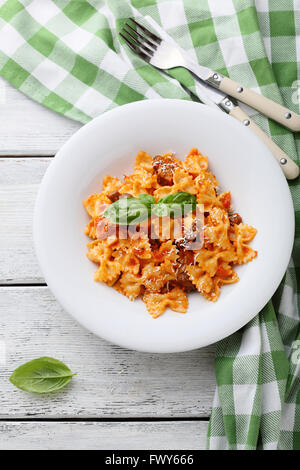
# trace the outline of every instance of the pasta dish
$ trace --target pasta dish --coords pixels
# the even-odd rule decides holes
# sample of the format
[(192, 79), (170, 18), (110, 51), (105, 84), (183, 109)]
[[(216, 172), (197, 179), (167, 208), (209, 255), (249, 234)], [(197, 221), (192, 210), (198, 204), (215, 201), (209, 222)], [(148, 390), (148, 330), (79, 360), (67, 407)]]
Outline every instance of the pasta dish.
[(93, 280), (103, 282), (131, 300), (141, 297), (152, 317), (157, 318), (168, 308), (176, 312), (185, 313), (189, 307), (187, 294), (193, 291), (214, 302), (218, 300), (222, 285), (236, 283), (239, 279), (233, 267), (249, 262), (257, 256), (257, 252), (248, 243), (255, 237), (256, 229), (244, 223), (240, 215), (231, 210), (231, 195), (229, 191), (220, 192), (216, 178), (208, 169), (208, 159), (193, 147), (183, 162), (170, 153), (153, 157), (142, 151), (138, 152), (133, 173), (121, 179), (108, 175), (103, 178), (103, 188), (99, 193), (93, 194), (83, 202), (90, 219), (84, 231), (89, 238), (87, 257), (98, 266)]

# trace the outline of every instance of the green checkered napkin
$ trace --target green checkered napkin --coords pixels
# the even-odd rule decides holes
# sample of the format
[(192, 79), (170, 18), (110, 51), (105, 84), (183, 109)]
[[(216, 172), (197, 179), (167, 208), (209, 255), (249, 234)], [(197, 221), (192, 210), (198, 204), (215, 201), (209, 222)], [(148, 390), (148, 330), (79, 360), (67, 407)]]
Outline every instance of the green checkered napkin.
[[(128, 102), (151, 98), (171, 98), (192, 99), (186, 88), (192, 92), (193, 99), (197, 99), (197, 89), (190, 73), (180, 69), (167, 76), (146, 64), (119, 42), (118, 33), (128, 17), (150, 16), (201, 63), (234, 79), (299, 113), (296, 81), (300, 78), (300, 0), (197, 0), (54, 0), (0, 0), (0, 74), (17, 88), (35, 100), (60, 113), (84, 123), (103, 112)], [(300, 189), (297, 181), (290, 184), (296, 215), (296, 235), (293, 257), (285, 277), (273, 298), (258, 316), (242, 329), (218, 344), (215, 362), (217, 389), (208, 434), (208, 449), (300, 449), (300, 421), (299, 322), (297, 277), (300, 281)], [(273, 122), (248, 109), (254, 119), (290, 157), (299, 162), (300, 139)], [(177, 80), (184, 84), (184, 89)]]

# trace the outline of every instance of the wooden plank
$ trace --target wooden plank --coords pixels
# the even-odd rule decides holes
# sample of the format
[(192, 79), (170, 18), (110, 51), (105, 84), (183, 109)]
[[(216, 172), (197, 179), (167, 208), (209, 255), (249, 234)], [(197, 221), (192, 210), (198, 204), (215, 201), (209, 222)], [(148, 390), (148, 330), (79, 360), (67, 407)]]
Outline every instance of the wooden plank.
[(0, 155), (54, 155), (63, 144), (75, 131), (81, 127), (81, 124), (60, 115), (35, 102), (10, 85), (10, 84), (0, 76)]
[[(180, 355), (152, 356), (120, 349), (89, 334), (64, 313), (46, 288), (17, 288), (9, 287), (0, 289), (1, 303), (1, 336), (7, 346), (7, 365), (0, 370), (5, 385), (0, 393), (2, 406), (0, 413), (4, 417), (44, 416), (57, 417), (87, 416), (91, 417), (116, 416), (209, 416), (214, 386), (212, 367), (213, 357), (213, 347)], [(0, 220), (0, 283), (6, 283), (43, 282), (34, 253), (32, 241), (32, 218), (34, 202), (39, 183), (51, 159), (47, 158), (16, 158), (0, 160)], [(46, 354), (65, 360), (79, 375), (69, 389), (54, 397), (44, 398), (27, 395), (13, 388), (7, 380), (10, 372), (23, 361)]]
[(44, 282), (38, 266), (33, 246), (32, 229), (34, 205), (38, 188), (42, 178), (52, 158), (2, 158), (0, 161), (0, 218), (1, 222), (0, 227), (0, 284), (27, 283), (40, 283)]
[[(154, 417), (208, 417), (210, 414), (215, 384), (213, 372), (213, 359), (214, 347), (177, 354), (149, 354), (123, 349), (98, 338), (84, 329), (62, 310), (47, 287), (11, 287), (0, 287), (0, 339), (2, 352), (6, 348), (6, 360), (0, 360), (0, 419), (14, 418), (19, 419), (31, 417), (55, 418)], [(57, 393), (45, 396), (25, 393), (14, 387), (8, 380), (10, 374), (17, 366), (31, 359), (47, 355), (64, 361), (77, 375), (66, 388)]]
[(208, 422), (203, 421), (157, 422), (30, 422), (0, 422), (0, 450), (74, 450), (78, 449), (91, 450), (138, 450), (145, 449), (166, 450), (170, 449), (183, 450), (200, 450), (205, 449), (206, 437)]

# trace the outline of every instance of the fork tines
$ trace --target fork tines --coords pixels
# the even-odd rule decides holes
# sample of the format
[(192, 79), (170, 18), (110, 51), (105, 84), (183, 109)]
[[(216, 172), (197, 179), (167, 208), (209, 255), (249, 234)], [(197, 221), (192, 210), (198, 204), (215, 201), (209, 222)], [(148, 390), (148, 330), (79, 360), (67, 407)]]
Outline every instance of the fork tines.
[[(153, 54), (157, 47), (161, 42), (160, 38), (132, 18), (130, 18), (125, 24), (120, 34), (130, 48), (141, 57), (148, 62), (149, 62)], [(130, 21), (133, 23), (135, 27), (132, 27), (129, 22)], [(139, 33), (138, 29), (141, 31)]]
[(161, 38), (160, 38), (149, 30), (139, 23), (133, 18), (129, 18), (129, 21), (131, 21), (139, 28), (149, 37), (155, 42), (158, 44), (162, 43), (161, 42)]

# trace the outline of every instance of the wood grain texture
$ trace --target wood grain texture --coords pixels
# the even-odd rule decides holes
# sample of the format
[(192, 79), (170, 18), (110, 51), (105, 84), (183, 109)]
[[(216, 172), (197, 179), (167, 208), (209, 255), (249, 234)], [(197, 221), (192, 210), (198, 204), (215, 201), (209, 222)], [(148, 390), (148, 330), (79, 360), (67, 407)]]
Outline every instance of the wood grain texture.
[[(65, 118), (32, 101), (0, 78), (0, 201), (0, 420), (0, 449), (200, 449), (204, 448), (208, 421), (191, 421), (119, 422), (117, 418), (185, 418), (196, 417), (205, 418), (209, 416), (215, 386), (213, 372), (213, 347), (175, 355), (152, 355), (125, 350), (101, 340), (85, 330), (64, 312), (46, 287), (22, 286), (18, 287), (13, 284), (39, 284), (44, 282), (33, 250), (32, 227), (34, 203), (39, 185), (51, 158), (68, 138), (79, 128), (80, 124)], [(14, 388), (7, 379), (15, 367), (28, 360), (43, 355), (50, 355), (64, 361), (78, 374), (67, 388), (55, 394), (46, 396), (31, 395)], [(114, 418), (114, 422), (92, 421), (101, 418)], [(34, 421), (35, 418), (52, 420), (48, 421)]]
[(73, 422), (0, 422), (0, 450), (26, 450), (30, 449), (41, 450), (74, 450), (78, 449), (91, 450), (115, 450), (136, 450), (147, 449), (166, 450), (170, 449), (183, 450), (200, 450), (205, 448), (206, 437), (208, 422), (194, 422), (182, 421), (180, 422)]
[(0, 284), (28, 283), (40, 283), (44, 282), (39, 269), (33, 246), (32, 230), (34, 206), (35, 200), (39, 185), (46, 170), (52, 158), (0, 158), (0, 222)]
[[(215, 385), (213, 373), (213, 347), (177, 354), (150, 354), (127, 350), (111, 344), (86, 331), (61, 309), (47, 287), (11, 287), (0, 287), (0, 340), (6, 349), (6, 364), (0, 364), (0, 418), (45, 417), (49, 418), (158, 417), (209, 417)], [(78, 374), (66, 388), (59, 392), (45, 396), (28, 394), (16, 389), (8, 380), (10, 374), (21, 363), (44, 355), (55, 357), (66, 363), (71, 369)], [(99, 315), (108, 314), (100, 310)]]
[[(208, 417), (210, 412), (214, 387), (213, 368), (213, 348), (174, 355), (149, 355), (121, 349), (97, 338), (83, 329), (64, 312), (46, 287), (1, 287), (0, 292), (0, 338), (5, 341), (7, 352), (7, 365), (0, 367), (0, 376), (2, 384), (0, 392), (0, 414), (1, 418), (14, 417), (45, 416), (55, 418), (62, 417), (92, 417), (115, 416), (137, 417), (142, 416), (187, 417), (191, 416)], [(0, 276), (2, 284), (43, 282), (34, 253), (32, 238), (32, 220), (34, 201), (39, 183), (51, 159), (47, 158), (4, 158), (0, 161), (2, 170), (0, 174), (0, 217), (3, 222), (0, 226)], [(14, 388), (8, 381), (9, 375), (16, 366), (35, 357), (46, 355), (57, 357), (61, 359), (79, 374), (68, 389), (53, 397), (38, 397), (25, 394)]]
[(81, 124), (58, 114), (31, 100), (0, 77), (0, 155), (54, 155), (63, 144), (81, 125)]

